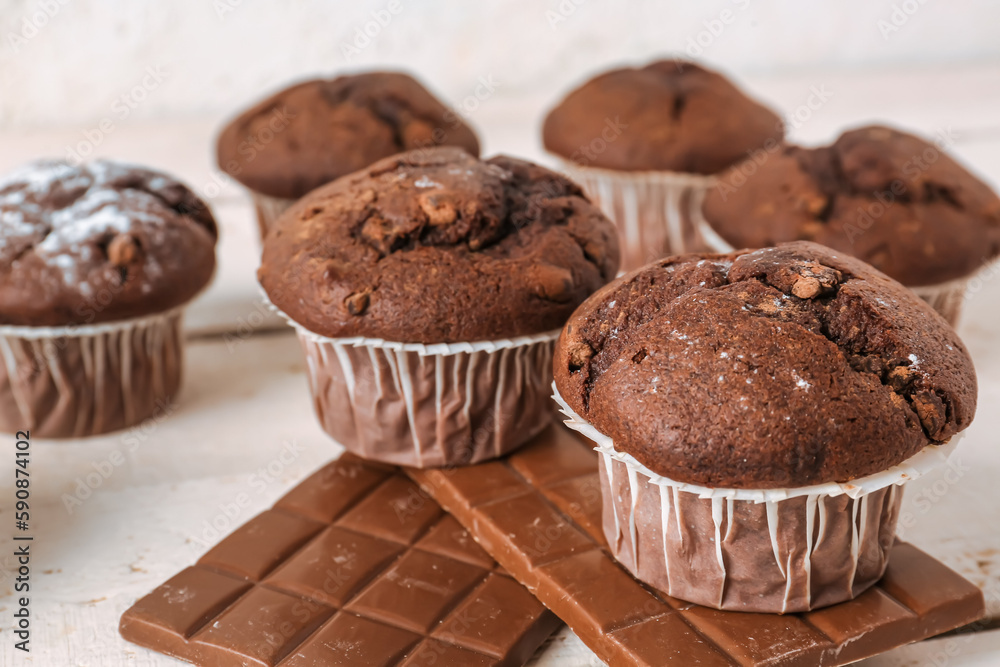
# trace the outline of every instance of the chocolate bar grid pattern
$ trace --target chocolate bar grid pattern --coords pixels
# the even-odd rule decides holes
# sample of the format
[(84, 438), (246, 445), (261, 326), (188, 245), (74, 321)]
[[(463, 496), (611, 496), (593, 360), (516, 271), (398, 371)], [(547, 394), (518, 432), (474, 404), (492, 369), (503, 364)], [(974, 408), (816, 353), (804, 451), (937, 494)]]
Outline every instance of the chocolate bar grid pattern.
[(318, 471), (269, 509), (242, 526), (189, 567), (136, 603), (121, 618), (121, 634), (128, 640), (197, 664), (299, 667), (318, 665), (435, 665), (522, 665), (561, 623), (487, 555), (461, 526), (401, 472), (347, 455)]
[(588, 445), (562, 426), (554, 426), (526, 447), (502, 460), (456, 470), (410, 470), (406, 472), (456, 517), (498, 561), (573, 629), (598, 656), (612, 665), (660, 665), (671, 662), (682, 665), (842, 665), (964, 625), (981, 617), (984, 610), (982, 593), (974, 585), (915, 547), (898, 541), (893, 550), (888, 571), (878, 585), (851, 601), (808, 613), (783, 615), (728, 612), (699, 606), (655, 593), (634, 579), (608, 553), (602, 529), (602, 506), (596, 456)]

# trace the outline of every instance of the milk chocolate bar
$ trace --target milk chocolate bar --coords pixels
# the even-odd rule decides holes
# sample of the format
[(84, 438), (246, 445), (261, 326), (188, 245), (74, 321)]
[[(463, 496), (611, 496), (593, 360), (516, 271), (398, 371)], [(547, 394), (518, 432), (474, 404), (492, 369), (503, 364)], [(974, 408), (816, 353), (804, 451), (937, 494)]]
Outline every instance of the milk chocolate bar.
[(560, 624), (559, 620), (493, 561), (460, 525), (398, 470), (346, 455), (316, 472), (267, 510), (231, 534), (197, 561), (143, 598), (123, 614), (119, 630), (125, 639), (168, 655), (206, 666), (312, 667), (316, 665), (501, 666), (523, 665)]
[(609, 553), (602, 528), (602, 508), (597, 456), (579, 436), (556, 424), (520, 450), (498, 461), (452, 470), (407, 470), (408, 474), (471, 532), (486, 551), (551, 609), (601, 658), (612, 665), (764, 665), (842, 665), (968, 624), (984, 615), (982, 591), (953, 571), (909, 544), (896, 542), (885, 575), (878, 584), (855, 599), (812, 612), (786, 615), (725, 611), (699, 606), (657, 593), (633, 578)]

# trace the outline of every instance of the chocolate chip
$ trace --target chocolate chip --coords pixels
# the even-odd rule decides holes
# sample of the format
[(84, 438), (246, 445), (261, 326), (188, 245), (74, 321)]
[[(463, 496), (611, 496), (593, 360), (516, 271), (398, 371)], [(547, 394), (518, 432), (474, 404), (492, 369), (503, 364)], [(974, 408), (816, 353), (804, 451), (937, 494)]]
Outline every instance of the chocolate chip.
[(896, 392), (905, 392), (909, 390), (913, 382), (920, 376), (919, 372), (910, 369), (905, 366), (897, 366), (888, 372), (886, 379), (886, 383)]
[(811, 276), (808, 276), (797, 279), (793, 284), (791, 290), (792, 294), (800, 298), (807, 299), (813, 298), (821, 293), (822, 289), (821, 282), (816, 278)]
[(791, 294), (803, 299), (810, 299), (833, 291), (841, 280), (840, 272), (815, 262), (802, 262), (790, 267), (792, 277)]
[(370, 302), (371, 289), (366, 289), (360, 292), (356, 292), (347, 297), (344, 302), (349, 314), (353, 316), (359, 316), (364, 314), (368, 307)]
[(911, 398), (913, 407), (928, 437), (936, 439), (945, 425), (947, 412), (945, 404), (937, 394), (930, 391), (920, 391)]
[(799, 197), (796, 203), (798, 207), (804, 210), (812, 216), (817, 216), (824, 211), (828, 203), (828, 199), (820, 195), (807, 194)]
[(445, 196), (439, 193), (426, 193), (418, 198), (419, 204), (421, 208), (427, 216), (430, 224), (436, 226), (450, 224), (456, 220), (458, 215), (454, 204)]
[(531, 278), (534, 283), (534, 290), (537, 295), (547, 300), (562, 303), (570, 300), (573, 296), (574, 286), (573, 274), (567, 269), (546, 264), (539, 264), (531, 268)]
[(427, 123), (421, 120), (414, 120), (402, 126), (401, 131), (402, 137), (405, 147), (424, 147), (434, 145), (434, 127)]
[(569, 359), (570, 369), (572, 371), (578, 370), (587, 364), (593, 356), (594, 350), (585, 342), (581, 340), (567, 342), (567, 351)]
[(606, 255), (605, 249), (605, 245), (590, 239), (583, 247), (583, 251), (585, 256), (589, 261), (600, 269), (603, 269)]
[(136, 240), (131, 236), (127, 234), (120, 234), (112, 239), (107, 248), (108, 259), (115, 266), (122, 267), (130, 265), (138, 258), (139, 252), (139, 246)]

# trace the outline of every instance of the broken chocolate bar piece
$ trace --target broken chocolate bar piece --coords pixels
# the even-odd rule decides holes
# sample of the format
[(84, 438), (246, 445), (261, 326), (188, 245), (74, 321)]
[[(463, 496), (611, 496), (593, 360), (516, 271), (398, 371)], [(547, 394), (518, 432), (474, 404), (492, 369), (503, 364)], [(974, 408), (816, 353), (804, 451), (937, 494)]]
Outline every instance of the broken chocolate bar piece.
[(597, 457), (587, 442), (566, 428), (554, 425), (520, 450), (498, 461), (448, 471), (407, 469), (407, 473), (458, 519), (496, 560), (565, 622), (600, 658), (613, 665), (843, 665), (974, 622), (984, 614), (983, 595), (978, 588), (930, 556), (901, 541), (893, 547), (887, 572), (879, 583), (855, 599), (812, 612), (786, 615), (721, 611), (657, 594), (632, 577), (608, 552), (602, 528), (602, 506)]
[(125, 640), (204, 666), (304, 667), (317, 665), (492, 666), (522, 666), (561, 623), (489, 557), (460, 525), (398, 470), (346, 455), (316, 472), (268, 509), (231, 534), (197, 561), (143, 598), (123, 614), (119, 629)]

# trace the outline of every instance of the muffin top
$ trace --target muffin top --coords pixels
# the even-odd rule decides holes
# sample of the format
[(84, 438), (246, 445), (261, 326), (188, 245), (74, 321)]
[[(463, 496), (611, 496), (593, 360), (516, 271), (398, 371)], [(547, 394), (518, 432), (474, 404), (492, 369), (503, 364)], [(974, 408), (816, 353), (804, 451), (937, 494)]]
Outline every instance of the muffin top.
[(396, 155), (318, 189), (295, 204), (281, 217), (265, 243), (259, 278), (273, 304), (311, 332), (331, 337), (365, 336), (410, 343), (433, 343), (488, 340), (532, 334), (559, 328), (582, 300), (617, 274), (618, 248), (614, 226), (574, 183), (556, 173), (527, 162), (499, 155), (484, 162), (455, 147), (438, 147)]
[(36, 326), (80, 325), (120, 320), (166, 311), (191, 299), (208, 283), (215, 269), (216, 222), (207, 206), (189, 188), (162, 173), (136, 166), (101, 160), (78, 166), (54, 159), (26, 164), (0, 179), (0, 324)]
[(1000, 196), (934, 145), (912, 135), (888, 127), (870, 126), (845, 132), (830, 146), (810, 149), (789, 145), (769, 156), (759, 167), (735, 166), (707, 193), (703, 208), (704, 219), (725, 240), (735, 247), (765, 247), (781, 241), (811, 240), (859, 257), (902, 283), (911, 286), (937, 284), (971, 274), (985, 262), (1000, 254)]
[(545, 148), (582, 166), (628, 171), (659, 170), (705, 174), (714, 174), (745, 158), (748, 152), (779, 142), (784, 136), (783, 123), (775, 113), (748, 97), (721, 74), (684, 61), (662, 60), (643, 67), (618, 69), (599, 75), (571, 93), (547, 115), (543, 128), (543, 141)]
[(380, 159), (403, 151), (440, 145), (459, 146), (475, 156), (479, 155), (479, 144), (475, 133), (418, 82), (406, 74), (390, 72), (374, 72), (303, 82), (275, 94), (243, 113), (224, 128), (218, 139), (217, 156), (219, 167), (251, 189), (274, 197), (297, 198), (322, 185), (367, 166)]
[(970, 357), (952, 327), (911, 291), (860, 261), (807, 241), (727, 255), (685, 255), (661, 260), (622, 277), (595, 293), (570, 318), (557, 344), (554, 360), (555, 385), (570, 407), (652, 471), (681, 482), (727, 488), (777, 488), (846, 481), (891, 468), (931, 444), (942, 443), (971, 423), (976, 407), (976, 378)]

